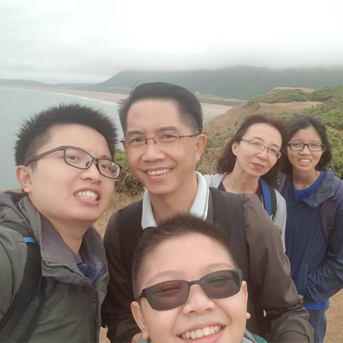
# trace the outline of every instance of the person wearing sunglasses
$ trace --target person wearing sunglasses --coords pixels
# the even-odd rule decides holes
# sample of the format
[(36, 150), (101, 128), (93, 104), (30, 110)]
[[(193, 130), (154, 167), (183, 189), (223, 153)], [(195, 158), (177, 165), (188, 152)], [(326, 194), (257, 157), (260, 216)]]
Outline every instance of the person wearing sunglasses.
[(98, 219), (108, 206), (114, 190), (114, 181), (119, 175), (121, 168), (114, 160), (115, 147), (117, 139), (117, 130), (113, 121), (101, 112), (86, 106), (73, 104), (51, 107), (24, 121), (18, 133), (15, 150), (17, 179), (22, 187), (22, 193), (4, 192), (0, 199), (0, 342), (97, 342), (99, 338), (100, 322), (100, 307), (105, 295), (109, 276), (104, 247), (100, 236), (92, 225)]
[(224, 148), (217, 162), (217, 168), (218, 174), (210, 175), (205, 175), (205, 179), (210, 187), (214, 187), (224, 191), (238, 194), (243, 193), (253, 193), (257, 195), (275, 224), (282, 230), (282, 241), (284, 245), (284, 239), (287, 214), (285, 201), (279, 192), (274, 188), (277, 184), (277, 178), (281, 167), (280, 158), (282, 154), (281, 151), (285, 150), (287, 141), (287, 132), (285, 123), (281, 120), (277, 118), (260, 114), (248, 116)]
[(198, 339), (204, 342), (265, 342), (262, 338), (251, 334), (246, 329), (246, 320), (251, 317), (247, 310), (247, 299), (248, 295), (247, 284), (243, 279), (242, 271), (237, 266), (228, 248), (229, 244), (227, 237), (216, 225), (190, 215), (181, 214), (163, 222), (156, 228), (148, 228), (137, 245), (133, 263), (133, 287), (135, 300), (131, 305), (133, 315), (142, 332), (139, 342), (161, 342), (170, 343)]
[(317, 118), (309, 116), (296, 116), (288, 124), (288, 135), (287, 156), (284, 157), (283, 170), (287, 176), (283, 181), (282, 194), (286, 200), (288, 216), (286, 228), (286, 252), (290, 260), (292, 276), (299, 293), (304, 296), (304, 306), (309, 312), (310, 316), (309, 320), (315, 331), (315, 342), (324, 342), (327, 323), (325, 313), (329, 306), (329, 298), (342, 289), (343, 285), (343, 181), (337, 177), (332, 169), (328, 167), (332, 156), (330, 143), (327, 136), (326, 128)]

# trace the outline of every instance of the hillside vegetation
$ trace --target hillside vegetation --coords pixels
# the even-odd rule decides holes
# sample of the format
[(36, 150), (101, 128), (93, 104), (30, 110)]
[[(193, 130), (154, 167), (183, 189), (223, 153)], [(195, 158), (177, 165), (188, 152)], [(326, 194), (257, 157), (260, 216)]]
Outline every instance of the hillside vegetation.
[(120, 72), (104, 82), (88, 86), (89, 90), (120, 92), (145, 82), (152, 82), (161, 81), (173, 83), (183, 86), (195, 93), (195, 92), (227, 98), (234, 98), (242, 100), (247, 100), (255, 96), (266, 93), (273, 88), (282, 85), (290, 87), (294, 86), (301, 87), (306, 87), (318, 89), (328, 86), (337, 86), (343, 84), (343, 68), (294, 68), (281, 70), (246, 66), (239, 66), (235, 67), (212, 70), (193, 70), (171, 71), (146, 71), (128, 70)]

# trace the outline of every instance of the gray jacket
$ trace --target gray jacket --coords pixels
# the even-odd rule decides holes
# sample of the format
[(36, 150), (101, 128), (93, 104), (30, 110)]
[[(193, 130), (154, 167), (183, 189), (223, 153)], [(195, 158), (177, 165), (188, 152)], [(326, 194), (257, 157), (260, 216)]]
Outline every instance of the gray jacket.
[[(275, 191), (276, 197), (276, 201), (277, 205), (275, 215), (273, 219), (274, 224), (278, 226), (282, 231), (282, 235), (281, 237), (284, 249), (285, 251), (285, 234), (287, 215), (287, 211), (285, 199), (283, 197), (276, 189)], [(206, 181), (209, 187), (211, 187), (218, 188), (224, 177), (225, 177), (226, 173), (224, 174), (204, 175)]]
[[(27, 247), (21, 235), (3, 224), (10, 226), (14, 222), (32, 230), (33, 236), (40, 246), (42, 261), (42, 275), (47, 281), (46, 296), (36, 328), (31, 337), (30, 342), (98, 342), (101, 320), (100, 311), (103, 300), (105, 296), (109, 277), (105, 253), (100, 235), (93, 227), (89, 228), (84, 237), (88, 242), (94, 255), (94, 259), (100, 274), (96, 281), (92, 284), (79, 270), (72, 252), (51, 224), (39, 214), (25, 194), (6, 192), (0, 197), (0, 310), (0, 320), (2, 319), (14, 298), (22, 281), (27, 252)], [(15, 341), (15, 337), (11, 337), (11, 341)], [(25, 313), (22, 320), (25, 321)], [(42, 219), (45, 220), (42, 226)]]

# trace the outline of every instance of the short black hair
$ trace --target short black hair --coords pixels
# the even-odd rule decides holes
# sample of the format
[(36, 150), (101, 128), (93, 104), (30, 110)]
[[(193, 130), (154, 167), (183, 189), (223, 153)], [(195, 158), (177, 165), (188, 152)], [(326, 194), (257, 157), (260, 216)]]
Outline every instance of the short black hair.
[[(320, 171), (324, 170), (330, 163), (332, 158), (331, 145), (328, 139), (327, 132), (325, 125), (321, 123), (319, 119), (312, 116), (296, 116), (287, 123), (288, 136), (287, 143), (288, 143), (297, 131), (311, 127), (313, 127), (316, 131), (320, 137), (324, 145), (326, 150), (322, 155), (315, 169)], [(293, 168), (287, 156), (282, 156), (282, 172), (289, 175), (292, 174)]]
[[(283, 153), (286, 151), (287, 141), (287, 132), (286, 125), (284, 121), (278, 118), (261, 114), (254, 114), (247, 117), (238, 130), (235, 134), (225, 146), (220, 157), (219, 158), (217, 164), (217, 171), (221, 174), (226, 173), (230, 173), (233, 171), (236, 161), (237, 157), (233, 154), (232, 147), (233, 143), (239, 142), (248, 130), (250, 126), (259, 123), (266, 124), (278, 130), (282, 138), (282, 143), (281, 150)], [(261, 176), (266, 182), (272, 186), (277, 186), (277, 177), (280, 172), (281, 168), (281, 162), (279, 158), (276, 163), (265, 175)]]
[[(105, 138), (112, 156), (114, 158), (115, 149), (117, 142), (117, 129), (112, 119), (99, 110), (87, 106), (74, 103), (72, 104), (61, 104), (57, 106), (53, 106), (38, 113), (23, 122), (18, 133), (15, 148), (15, 157), (16, 165), (26, 165), (36, 154), (41, 147), (50, 140), (49, 129), (55, 125), (64, 124), (80, 124), (91, 128), (97, 131)], [(33, 162), (32, 167), (36, 166)]]
[(140, 100), (153, 99), (162, 99), (175, 101), (177, 103), (180, 113), (180, 120), (191, 129), (197, 133), (202, 133), (203, 125), (203, 116), (201, 104), (195, 95), (187, 89), (177, 85), (163, 82), (155, 82), (151, 83), (144, 83), (134, 88), (131, 92), (128, 98), (121, 101), (119, 107), (119, 115), (123, 131), (125, 136), (127, 129), (127, 115), (132, 104)]
[(231, 258), (235, 269), (237, 265), (229, 248), (229, 240), (226, 234), (215, 224), (192, 215), (188, 214), (179, 214), (161, 223), (156, 227), (146, 228), (136, 247), (133, 261), (132, 274), (133, 289), (135, 298), (137, 298), (140, 292), (140, 284), (144, 267), (144, 264), (148, 256), (154, 252), (158, 246), (170, 239), (180, 237), (187, 236), (193, 234), (197, 234), (205, 236), (213, 240), (224, 248), (228, 253)]

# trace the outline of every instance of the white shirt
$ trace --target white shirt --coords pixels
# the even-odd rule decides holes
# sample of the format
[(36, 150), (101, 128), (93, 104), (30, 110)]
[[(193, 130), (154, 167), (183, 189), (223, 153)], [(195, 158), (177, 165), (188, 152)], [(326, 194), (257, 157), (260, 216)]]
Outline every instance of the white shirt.
[[(190, 214), (194, 215), (202, 219), (206, 219), (208, 211), (209, 191), (205, 178), (198, 172), (195, 172), (197, 176), (198, 186), (197, 192), (194, 201), (190, 210)], [(145, 190), (142, 207), (142, 216), (141, 225), (143, 229), (150, 227), (157, 227), (157, 225), (153, 213), (149, 194), (148, 190)]]

